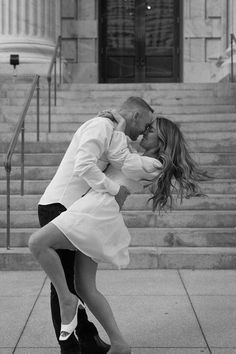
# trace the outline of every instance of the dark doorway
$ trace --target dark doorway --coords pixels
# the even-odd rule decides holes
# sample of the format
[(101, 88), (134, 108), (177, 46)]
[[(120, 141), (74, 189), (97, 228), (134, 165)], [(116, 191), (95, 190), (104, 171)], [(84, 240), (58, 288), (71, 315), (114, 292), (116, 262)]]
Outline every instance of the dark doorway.
[(180, 11), (179, 0), (100, 0), (99, 18), (100, 24), (99, 48), (100, 74), (100, 82), (124, 83), (151, 82), (178, 82), (180, 74)]

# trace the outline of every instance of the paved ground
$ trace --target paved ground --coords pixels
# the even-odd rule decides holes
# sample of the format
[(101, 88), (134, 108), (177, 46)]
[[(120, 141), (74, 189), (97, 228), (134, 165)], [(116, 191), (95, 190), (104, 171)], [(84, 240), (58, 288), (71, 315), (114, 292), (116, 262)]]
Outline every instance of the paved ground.
[[(134, 354), (211, 354), (236, 354), (236, 270), (180, 270), (144, 270), (110, 271), (100, 270), (98, 274), (98, 286), (107, 297), (112, 306), (119, 324), (127, 340), (133, 348)], [(32, 271), (24, 272), (0, 272), (0, 354), (55, 354), (59, 352), (52, 328), (49, 312), (49, 283), (43, 272)], [(98, 324), (100, 335), (107, 341), (105, 333)], [(90, 319), (94, 319), (90, 313)]]

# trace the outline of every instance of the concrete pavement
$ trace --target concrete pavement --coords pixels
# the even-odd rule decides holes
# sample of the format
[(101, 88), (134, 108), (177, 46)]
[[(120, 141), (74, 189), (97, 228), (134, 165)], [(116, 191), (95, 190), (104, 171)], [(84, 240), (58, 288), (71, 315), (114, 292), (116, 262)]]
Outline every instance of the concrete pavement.
[[(132, 347), (135, 354), (236, 354), (236, 270), (126, 270), (122, 271), (106, 270), (98, 270), (98, 286), (107, 298), (113, 308), (115, 315), (125, 337)], [(1, 271), (0, 276), (0, 354), (57, 354), (59, 351), (51, 323), (49, 305), (49, 282), (42, 271)], [(107, 337), (104, 331), (89, 312), (89, 318), (96, 322), (101, 336), (107, 341)]]

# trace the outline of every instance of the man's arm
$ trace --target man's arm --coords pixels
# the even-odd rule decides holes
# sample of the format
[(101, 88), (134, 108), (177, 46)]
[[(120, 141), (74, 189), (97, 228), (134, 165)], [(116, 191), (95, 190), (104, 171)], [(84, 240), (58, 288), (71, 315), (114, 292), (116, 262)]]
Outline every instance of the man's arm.
[(99, 192), (107, 192), (115, 196), (120, 207), (121, 208), (126, 197), (125, 196), (128, 192), (125, 187), (120, 185), (109, 178), (101, 171), (97, 165), (98, 161), (104, 152), (108, 149), (114, 129), (111, 123), (103, 118), (96, 118), (91, 120), (83, 130), (78, 142), (78, 146), (74, 166), (74, 173), (83, 178), (91, 188)]
[(113, 195), (117, 194), (119, 190), (120, 185), (114, 182), (103, 173), (97, 165), (98, 161), (106, 150), (107, 150), (110, 142), (113, 131), (113, 127), (111, 123), (104, 119), (95, 118), (91, 120), (81, 132), (79, 137), (75, 161), (74, 164), (74, 173), (83, 178), (89, 185), (93, 189), (100, 192), (107, 192)]

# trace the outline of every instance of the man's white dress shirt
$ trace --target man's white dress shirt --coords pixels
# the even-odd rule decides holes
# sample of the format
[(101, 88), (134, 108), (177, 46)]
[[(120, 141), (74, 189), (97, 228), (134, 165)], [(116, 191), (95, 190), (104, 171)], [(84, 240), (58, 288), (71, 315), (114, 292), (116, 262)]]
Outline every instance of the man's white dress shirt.
[(55, 175), (46, 189), (38, 204), (45, 205), (55, 203), (59, 203), (63, 205), (67, 208), (84, 194), (91, 188), (100, 192), (107, 192), (114, 196), (119, 192), (120, 185), (109, 178), (102, 172), (107, 166), (108, 162), (107, 155), (114, 128), (114, 124), (110, 119), (102, 117), (96, 117), (84, 123), (76, 132), (61, 162)]

